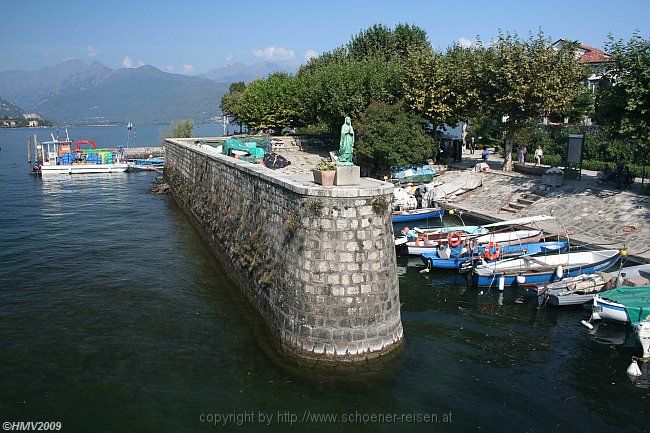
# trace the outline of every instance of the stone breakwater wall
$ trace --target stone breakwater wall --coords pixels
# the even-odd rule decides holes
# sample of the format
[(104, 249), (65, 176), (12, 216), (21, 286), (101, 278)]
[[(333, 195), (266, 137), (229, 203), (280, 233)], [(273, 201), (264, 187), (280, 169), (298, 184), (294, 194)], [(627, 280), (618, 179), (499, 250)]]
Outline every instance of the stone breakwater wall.
[(218, 154), (211, 147), (197, 145), (191, 140), (167, 140), (165, 176), (175, 199), (185, 211), (228, 273), (258, 311), (283, 349), (293, 355), (320, 361), (356, 361), (380, 356), (399, 346), (403, 337), (391, 216), (392, 185), (364, 178), (361, 186), (324, 188), (307, 181)]

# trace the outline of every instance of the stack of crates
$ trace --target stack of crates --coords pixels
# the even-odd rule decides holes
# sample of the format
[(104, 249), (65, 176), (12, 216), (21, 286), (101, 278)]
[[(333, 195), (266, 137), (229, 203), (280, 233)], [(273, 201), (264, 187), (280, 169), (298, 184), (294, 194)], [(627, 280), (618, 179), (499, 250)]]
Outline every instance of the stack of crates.
[(112, 152), (106, 152), (102, 154), (103, 164), (112, 164), (113, 162), (114, 157), (114, 153)]
[(88, 164), (101, 164), (102, 160), (101, 155), (93, 153), (90, 153), (86, 154), (85, 162)]
[(63, 153), (60, 159), (61, 164), (64, 165), (72, 165), (72, 164), (74, 160), (74, 154), (72, 153)]

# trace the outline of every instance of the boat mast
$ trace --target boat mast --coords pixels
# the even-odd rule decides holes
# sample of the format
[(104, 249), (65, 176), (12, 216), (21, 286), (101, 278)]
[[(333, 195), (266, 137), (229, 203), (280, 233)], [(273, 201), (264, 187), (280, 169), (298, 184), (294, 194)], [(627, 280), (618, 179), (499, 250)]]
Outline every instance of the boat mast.
[(130, 120), (127, 124), (127, 139), (126, 148), (130, 147), (129, 146), (131, 135), (131, 133), (133, 129), (133, 125), (131, 121)]

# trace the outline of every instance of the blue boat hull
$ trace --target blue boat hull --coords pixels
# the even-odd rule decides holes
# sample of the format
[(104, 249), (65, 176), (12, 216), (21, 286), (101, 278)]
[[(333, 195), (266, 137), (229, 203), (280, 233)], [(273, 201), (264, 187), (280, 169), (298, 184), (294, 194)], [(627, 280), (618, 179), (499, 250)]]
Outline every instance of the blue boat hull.
[[(545, 284), (559, 281), (565, 278), (574, 277), (583, 274), (589, 274), (606, 270), (615, 264), (621, 257), (617, 255), (609, 259), (604, 260), (585, 266), (569, 268), (564, 270), (562, 278), (558, 278), (555, 270), (539, 273), (522, 273), (521, 275), (525, 277), (525, 285), (533, 285)], [(480, 276), (474, 273), (474, 281), (477, 286), (487, 286), (498, 285), (499, 275), (494, 276)], [(505, 287), (517, 288), (520, 286), (517, 282), (517, 275), (505, 275)]]
[(440, 218), (444, 213), (444, 209), (440, 209), (429, 212), (409, 215), (392, 215), (392, 223), (400, 223), (407, 222), (418, 221), (436, 218)]
[[(501, 254), (515, 253), (520, 251), (524, 254), (531, 255), (543, 253), (563, 251), (568, 247), (568, 241), (561, 241), (557, 242), (541, 242), (533, 243), (508, 245), (501, 247)], [(431, 268), (453, 269), (457, 269), (465, 262), (485, 250), (485, 245), (480, 245), (473, 255), (468, 254), (461, 257), (454, 257), (454, 250), (452, 249), (452, 257), (447, 259), (439, 258), (436, 253), (426, 253), (422, 254), (422, 261)], [(458, 249), (457, 253), (461, 252)]]

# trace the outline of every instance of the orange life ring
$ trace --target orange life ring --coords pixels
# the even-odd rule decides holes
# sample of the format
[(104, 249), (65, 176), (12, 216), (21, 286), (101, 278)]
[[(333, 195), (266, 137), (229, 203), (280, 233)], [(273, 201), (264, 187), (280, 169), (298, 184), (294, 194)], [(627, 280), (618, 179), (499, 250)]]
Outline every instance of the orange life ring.
[(420, 246), (420, 241), (422, 244), (421, 246), (425, 246), (427, 241), (428, 241), (427, 237), (425, 235), (422, 235), (418, 236), (415, 242), (416, 247), (417, 246)]
[(449, 246), (454, 247), (455, 247), (461, 244), (462, 240), (462, 235), (461, 233), (457, 231), (452, 231), (448, 236), (448, 242)]
[[(500, 251), (501, 245), (498, 243), (491, 241), (486, 246), (484, 251), (484, 255), (487, 260), (496, 260), (500, 255)], [(494, 249), (494, 251), (491, 250)]]

